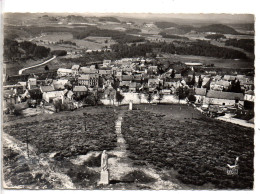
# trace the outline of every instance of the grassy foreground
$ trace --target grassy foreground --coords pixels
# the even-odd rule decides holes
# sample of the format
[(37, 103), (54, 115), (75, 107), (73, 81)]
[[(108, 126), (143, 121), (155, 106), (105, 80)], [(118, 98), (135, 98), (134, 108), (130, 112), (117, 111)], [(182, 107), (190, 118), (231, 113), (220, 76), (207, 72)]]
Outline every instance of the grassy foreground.
[[(117, 115), (112, 107), (88, 107), (71, 112), (65, 112), (49, 115), (40, 115), (33, 117), (29, 117), (5, 123), (3, 129), (4, 132), (18, 141), (13, 143), (21, 142), (18, 147), (4, 144), (4, 164), (3, 168), (5, 181), (14, 187), (34, 189), (54, 189), (65, 188), (67, 187), (58, 182), (59, 178), (55, 177), (56, 182), (52, 182), (52, 173), (59, 172), (69, 177), (77, 189), (89, 188), (95, 184), (99, 178), (99, 173), (95, 171), (94, 167), (100, 167), (101, 154), (97, 155), (82, 164), (73, 164), (70, 159), (75, 159), (80, 155), (85, 155), (90, 152), (100, 153), (104, 150), (112, 150), (116, 145), (115, 122)], [(29, 155), (29, 159), (27, 158), (26, 145), (27, 138), (30, 148)], [(49, 170), (44, 171), (40, 165), (47, 164), (43, 167)], [(46, 161), (43, 164), (42, 160)], [(21, 151), (22, 146), (23, 150)]]
[[(253, 179), (254, 169), (253, 165), (254, 151), (254, 132), (252, 129), (243, 127), (237, 125), (216, 120), (205, 117), (191, 107), (179, 105), (135, 105), (137, 109), (127, 113), (124, 117), (124, 121), (122, 127), (122, 131), (130, 150), (132, 159), (138, 164), (143, 165), (148, 163), (154, 166), (159, 170), (178, 171), (172, 176), (187, 185), (201, 186), (205, 184), (211, 184), (217, 189), (253, 189)], [(239, 170), (238, 175), (227, 175), (226, 170), (227, 164), (233, 165), (237, 156), (239, 156)], [(172, 177), (166, 177), (168, 180)]]

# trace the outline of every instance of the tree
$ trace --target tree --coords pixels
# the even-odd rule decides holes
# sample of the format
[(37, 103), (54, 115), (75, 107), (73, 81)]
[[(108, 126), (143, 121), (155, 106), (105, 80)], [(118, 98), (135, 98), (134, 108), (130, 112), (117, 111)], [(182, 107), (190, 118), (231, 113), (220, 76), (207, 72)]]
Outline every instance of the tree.
[(102, 96), (102, 93), (97, 90), (93, 92), (93, 97), (95, 106), (96, 105), (98, 105), (98, 103), (99, 103)]
[(112, 100), (113, 101), (113, 105), (114, 105), (114, 101), (116, 94), (116, 90), (112, 88), (109, 88), (107, 94), (108, 99), (110, 100), (110, 105)]
[(194, 103), (196, 101), (196, 97), (193, 95), (189, 95), (188, 97), (188, 101), (192, 103)]
[(49, 71), (49, 68), (47, 64), (44, 69), (46, 70), (44, 71)]
[(60, 56), (66, 56), (67, 55), (67, 51), (65, 50), (54, 50), (50, 53), (53, 55)]
[(153, 99), (154, 95), (153, 97), (154, 94), (149, 92), (147, 93), (146, 94), (146, 100), (148, 101), (149, 105)]
[(208, 90), (210, 90), (211, 78), (210, 78), (208, 82), (202, 87), (205, 88)]
[(161, 93), (159, 93), (158, 96), (157, 101), (158, 99), (160, 105), (161, 101), (162, 100), (164, 95)]
[(232, 81), (230, 87), (229, 91), (231, 92), (240, 93), (242, 92), (240, 84), (240, 81), (236, 79)]
[(50, 49), (43, 46), (36, 46), (36, 47), (33, 53), (34, 56), (39, 58), (43, 58), (48, 56), (50, 51)]
[(86, 104), (94, 106), (95, 105), (95, 101), (92, 93), (89, 93), (84, 99), (84, 103), (86, 103)]
[(193, 86), (195, 85), (195, 70), (193, 73), (192, 81), (191, 79), (190, 85)]
[(117, 78), (114, 78), (113, 84), (112, 82), (111, 85), (116, 91), (119, 87), (120, 83), (120, 82)]
[(14, 104), (9, 102), (8, 104), (7, 102), (6, 109), (7, 107), (7, 112), (11, 114), (14, 113), (15, 108)]
[(116, 100), (118, 103), (118, 105), (122, 103), (121, 102), (123, 101), (124, 98), (124, 94), (123, 96), (118, 90), (116, 93)]
[(54, 108), (55, 106), (55, 111), (58, 112), (60, 111), (62, 107), (62, 103), (61, 100), (57, 100), (53, 102)]
[(180, 101), (180, 99), (184, 99), (189, 95), (189, 91), (187, 87), (179, 86), (176, 90), (175, 94), (178, 98)]
[(170, 78), (173, 78), (175, 77), (175, 70), (173, 68), (170, 76), (172, 77)]
[(203, 81), (200, 74), (198, 81), (198, 83), (197, 87), (199, 88), (203, 87), (202, 86)]

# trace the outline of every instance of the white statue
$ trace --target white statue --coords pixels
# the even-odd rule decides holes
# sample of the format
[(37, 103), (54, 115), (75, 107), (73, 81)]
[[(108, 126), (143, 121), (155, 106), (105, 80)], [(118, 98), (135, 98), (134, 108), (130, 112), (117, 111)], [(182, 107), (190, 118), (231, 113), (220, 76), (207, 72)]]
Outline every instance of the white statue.
[(104, 150), (101, 156), (101, 166), (100, 181), (99, 180), (98, 184), (102, 184), (105, 185), (109, 184), (109, 178), (108, 163), (108, 153), (107, 155), (106, 150)]
[(129, 110), (132, 110), (133, 105), (133, 101), (131, 100), (129, 103)]
[(106, 152), (106, 150), (104, 150), (101, 156), (101, 169), (102, 171), (106, 171), (108, 168), (108, 156)]

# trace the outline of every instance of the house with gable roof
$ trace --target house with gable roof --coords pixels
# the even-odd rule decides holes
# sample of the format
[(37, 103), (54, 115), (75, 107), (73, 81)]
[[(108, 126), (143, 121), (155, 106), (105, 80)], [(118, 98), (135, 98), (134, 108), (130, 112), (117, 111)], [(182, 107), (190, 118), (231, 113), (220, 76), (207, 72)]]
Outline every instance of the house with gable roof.
[(243, 93), (225, 92), (210, 90), (207, 93), (205, 98), (204, 103), (208, 104), (225, 105), (232, 105), (239, 104), (244, 105), (244, 97)]

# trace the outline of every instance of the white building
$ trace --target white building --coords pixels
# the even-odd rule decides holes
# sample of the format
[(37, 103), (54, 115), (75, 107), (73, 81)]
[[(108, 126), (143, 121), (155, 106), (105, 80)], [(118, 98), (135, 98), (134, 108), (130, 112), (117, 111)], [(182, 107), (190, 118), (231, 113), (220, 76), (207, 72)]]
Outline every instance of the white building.
[(75, 71), (71, 69), (59, 68), (57, 71), (57, 75), (61, 77), (64, 76), (71, 76), (75, 75)]

